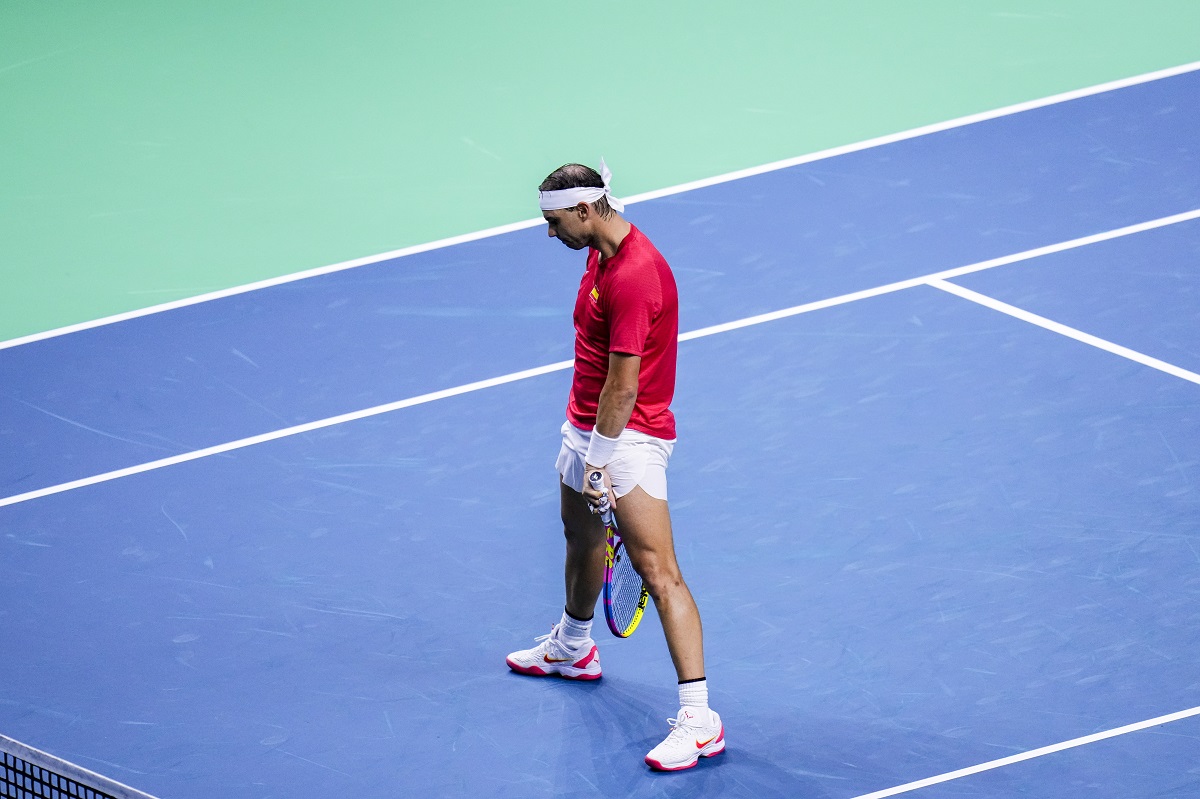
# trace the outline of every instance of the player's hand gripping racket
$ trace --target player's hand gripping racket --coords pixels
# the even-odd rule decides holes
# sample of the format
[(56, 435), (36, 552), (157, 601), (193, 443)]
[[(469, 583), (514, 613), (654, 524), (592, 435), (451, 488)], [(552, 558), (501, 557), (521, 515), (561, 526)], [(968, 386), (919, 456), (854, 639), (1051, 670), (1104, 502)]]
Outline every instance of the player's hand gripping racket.
[(632, 634), (640, 622), (647, 604), (649, 595), (641, 577), (634, 569), (618, 531), (601, 472), (595, 470), (588, 476), (591, 488), (604, 494), (598, 510), (606, 531), (606, 556), (603, 594), (605, 615), (610, 630), (615, 636), (624, 638)]

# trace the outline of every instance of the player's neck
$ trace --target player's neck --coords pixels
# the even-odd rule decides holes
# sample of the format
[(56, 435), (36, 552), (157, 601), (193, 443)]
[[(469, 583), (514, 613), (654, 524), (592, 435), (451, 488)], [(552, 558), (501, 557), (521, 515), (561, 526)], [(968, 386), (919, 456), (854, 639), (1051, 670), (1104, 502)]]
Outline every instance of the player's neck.
[(602, 259), (607, 260), (615, 255), (631, 229), (631, 224), (614, 212), (612, 218), (604, 221), (597, 228), (595, 236), (591, 246), (600, 252)]

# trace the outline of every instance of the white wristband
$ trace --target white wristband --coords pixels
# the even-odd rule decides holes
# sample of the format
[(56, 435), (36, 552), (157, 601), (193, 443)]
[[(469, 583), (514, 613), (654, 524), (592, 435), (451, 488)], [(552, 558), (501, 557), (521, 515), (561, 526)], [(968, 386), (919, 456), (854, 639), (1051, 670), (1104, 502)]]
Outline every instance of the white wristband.
[(594, 428), (591, 433), (589, 445), (585, 458), (586, 465), (598, 467), (604, 467), (611, 461), (619, 438), (609, 438), (601, 434)]

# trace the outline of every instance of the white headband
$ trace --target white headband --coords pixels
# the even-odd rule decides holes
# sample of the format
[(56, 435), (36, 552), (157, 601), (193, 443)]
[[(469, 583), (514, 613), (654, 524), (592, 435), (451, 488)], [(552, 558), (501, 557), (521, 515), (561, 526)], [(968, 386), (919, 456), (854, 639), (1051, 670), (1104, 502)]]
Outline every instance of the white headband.
[(599, 171), (604, 184), (603, 188), (595, 187), (583, 187), (539, 192), (539, 201), (541, 210), (556, 210), (574, 207), (580, 202), (592, 203), (604, 196), (609, 204), (616, 212), (623, 212), (624, 204), (612, 195), (610, 187), (612, 174), (602, 157)]

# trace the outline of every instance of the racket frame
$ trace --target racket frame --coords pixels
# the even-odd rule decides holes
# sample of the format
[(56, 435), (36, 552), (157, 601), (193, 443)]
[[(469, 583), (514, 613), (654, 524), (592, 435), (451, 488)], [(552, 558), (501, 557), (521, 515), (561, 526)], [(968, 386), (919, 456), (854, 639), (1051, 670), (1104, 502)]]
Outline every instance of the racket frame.
[(606, 548), (603, 599), (606, 621), (612, 635), (621, 638), (627, 638), (634, 632), (640, 623), (649, 600), (648, 590), (644, 581), (641, 581), (639, 600), (628, 625), (622, 628), (615, 616), (612, 602), (613, 598), (613, 576), (618, 554), (628, 555), (618, 530), (617, 523), (607, 497), (607, 492), (603, 485), (603, 478), (600, 472), (596, 471), (589, 476), (589, 481), (593, 489), (604, 492), (605, 496), (599, 508), (599, 512), (606, 531)]

